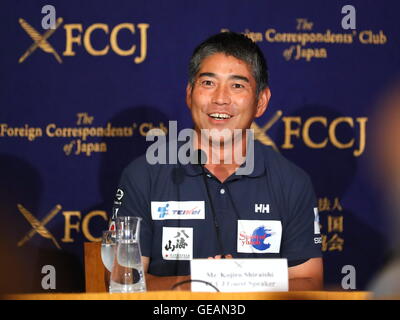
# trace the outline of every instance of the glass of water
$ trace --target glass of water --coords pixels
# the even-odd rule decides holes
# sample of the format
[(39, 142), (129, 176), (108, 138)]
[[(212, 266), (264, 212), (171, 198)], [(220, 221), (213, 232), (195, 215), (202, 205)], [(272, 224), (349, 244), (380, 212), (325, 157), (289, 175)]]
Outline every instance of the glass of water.
[(109, 231), (103, 231), (102, 236), (101, 251), (101, 255), (102, 261), (107, 270), (111, 273), (114, 260), (115, 251), (116, 247), (116, 232), (115, 230)]
[(146, 285), (142, 261), (141, 260), (141, 253), (139, 236), (140, 232), (140, 227), (141, 217), (125, 216), (123, 217), (118, 217), (116, 221), (116, 226), (117, 238), (116, 247), (110, 280), (109, 293), (116, 293), (141, 292), (146, 292)]

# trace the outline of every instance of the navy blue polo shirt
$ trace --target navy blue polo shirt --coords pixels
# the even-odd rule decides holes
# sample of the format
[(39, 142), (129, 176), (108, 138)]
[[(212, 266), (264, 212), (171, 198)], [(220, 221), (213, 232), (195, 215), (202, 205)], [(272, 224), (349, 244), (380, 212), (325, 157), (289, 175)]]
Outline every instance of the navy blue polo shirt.
[(198, 164), (179, 164), (149, 165), (144, 155), (133, 161), (122, 173), (114, 209), (118, 208), (118, 215), (129, 215), (142, 217), (140, 240), (142, 255), (150, 258), (149, 273), (157, 276), (186, 275), (190, 274), (190, 260), (196, 258), (206, 258), (221, 254), (230, 254), (235, 258), (287, 258), (289, 266), (297, 265), (311, 258), (321, 256), (321, 240), (316, 199), (310, 179), (304, 171), (270, 148), (254, 141), (254, 170), (248, 175), (232, 174), (223, 184), (205, 168)]

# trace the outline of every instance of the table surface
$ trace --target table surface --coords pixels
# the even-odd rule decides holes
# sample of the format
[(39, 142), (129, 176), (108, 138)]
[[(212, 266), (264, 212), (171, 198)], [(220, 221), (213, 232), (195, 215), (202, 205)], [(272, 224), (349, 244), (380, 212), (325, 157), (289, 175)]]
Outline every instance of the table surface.
[(143, 293), (115, 294), (110, 294), (106, 291), (105, 278), (106, 272), (101, 260), (100, 251), (100, 243), (85, 243), (85, 263), (86, 293), (42, 293), (20, 294), (3, 294), (0, 299), (21, 300), (364, 300), (373, 298), (371, 293), (366, 291), (303, 291), (281, 292), (248, 292), (234, 293), (212, 292), (168, 291), (150, 291)]
[(283, 292), (253, 292), (231, 293), (221, 293), (178, 291), (151, 291), (143, 293), (123, 293), (125, 294), (115, 293), (111, 294), (102, 292), (100, 293), (45, 293), (23, 294), (8, 294), (1, 297), (2, 299), (11, 300), (364, 300), (372, 298), (371, 293), (366, 291), (305, 291)]

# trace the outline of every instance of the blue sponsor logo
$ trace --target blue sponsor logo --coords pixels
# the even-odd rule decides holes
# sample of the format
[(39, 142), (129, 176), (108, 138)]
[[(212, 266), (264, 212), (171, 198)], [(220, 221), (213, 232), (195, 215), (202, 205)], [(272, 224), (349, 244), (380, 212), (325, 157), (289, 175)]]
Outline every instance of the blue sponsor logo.
[(270, 248), (271, 244), (266, 242), (267, 238), (272, 236), (273, 233), (271, 231), (273, 230), (265, 228), (264, 226), (260, 226), (254, 230), (252, 235), (251, 238), (251, 245), (256, 249), (261, 251), (266, 250)]

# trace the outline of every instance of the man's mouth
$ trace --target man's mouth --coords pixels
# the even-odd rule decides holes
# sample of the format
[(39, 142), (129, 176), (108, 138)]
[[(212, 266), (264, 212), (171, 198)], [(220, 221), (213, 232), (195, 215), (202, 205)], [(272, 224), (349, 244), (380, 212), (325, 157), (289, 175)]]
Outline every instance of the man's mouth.
[(223, 120), (230, 119), (232, 116), (228, 114), (224, 113), (210, 113), (212, 114), (208, 114), (208, 116), (216, 120)]

